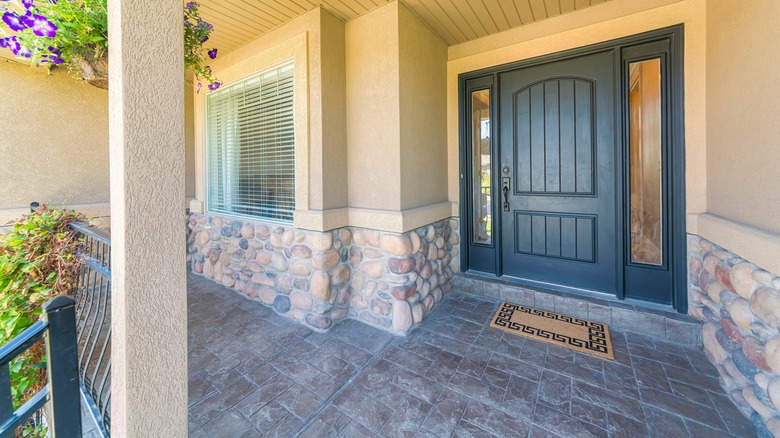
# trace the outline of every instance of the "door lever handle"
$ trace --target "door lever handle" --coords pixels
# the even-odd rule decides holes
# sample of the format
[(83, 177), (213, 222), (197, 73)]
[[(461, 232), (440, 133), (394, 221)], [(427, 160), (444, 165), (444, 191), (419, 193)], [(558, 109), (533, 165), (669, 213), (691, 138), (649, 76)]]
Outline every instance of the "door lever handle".
[(502, 189), (504, 197), (503, 209), (506, 213), (510, 211), (509, 197), (510, 185), (511, 185), (510, 181), (510, 177), (502, 177)]

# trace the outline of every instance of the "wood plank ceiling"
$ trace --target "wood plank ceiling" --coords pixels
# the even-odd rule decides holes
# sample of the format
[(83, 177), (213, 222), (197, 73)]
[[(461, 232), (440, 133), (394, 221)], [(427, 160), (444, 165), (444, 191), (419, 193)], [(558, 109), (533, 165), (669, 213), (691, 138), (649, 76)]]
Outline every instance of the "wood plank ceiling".
[[(401, 0), (449, 45), (461, 43), (601, 3), (610, 0)], [(348, 21), (386, 4), (394, 0), (200, 0), (202, 18), (214, 25), (215, 30), (207, 46), (219, 48), (224, 54), (274, 29), (312, 9), (321, 6), (343, 20)]]

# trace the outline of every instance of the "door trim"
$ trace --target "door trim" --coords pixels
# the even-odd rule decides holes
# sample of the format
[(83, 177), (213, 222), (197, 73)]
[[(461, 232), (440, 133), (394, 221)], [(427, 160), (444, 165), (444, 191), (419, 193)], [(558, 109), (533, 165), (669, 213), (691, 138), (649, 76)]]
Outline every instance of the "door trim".
[[(665, 28), (582, 47), (460, 74), (458, 78), (459, 132), (459, 169), (461, 236), (461, 264), (463, 271), (494, 277), (503, 277), (500, 263), (502, 248), (500, 235), (494, 234), (495, 252), (492, 272), (469, 270), (469, 242), (468, 235), (471, 231), (469, 168), (470, 152), (468, 141), (469, 130), (466, 111), (467, 81), (482, 78), (491, 78), (490, 82), (497, 85), (499, 72), (508, 71), (611, 50), (615, 57), (615, 108), (619, 114), (615, 121), (615, 136), (621, 147), (617, 148), (615, 175), (618, 184), (624, 184), (624, 130), (623, 115), (624, 111), (621, 48), (668, 39), (670, 47), (669, 110), (669, 137), (671, 154), (668, 158), (670, 181), (673, 190), (668, 191), (669, 205), (673, 208), (669, 211), (671, 251), (670, 268), (672, 272), (672, 307), (679, 313), (687, 314), (688, 309), (687, 286), (687, 255), (685, 183), (684, 108), (684, 67), (683, 51), (684, 24)], [(615, 249), (618, 265), (618, 295), (613, 299), (624, 300), (625, 256), (623, 247)], [(620, 230), (625, 230), (624, 213), (626, 206), (623, 196), (624, 188), (616, 195), (617, 223)], [(495, 139), (500, 121), (500, 103), (496, 100), (493, 105), (491, 130)], [(501, 215), (493, 215), (493, 233), (502, 233)], [(555, 289), (589, 295), (596, 292), (554, 285)], [(498, 141), (494, 141), (494, 163), (500, 160), (497, 149)], [(498, 185), (497, 180), (500, 175), (494, 170), (494, 194)], [(658, 308), (657, 304), (648, 302), (647, 307)], [(497, 99), (500, 95), (494, 91), (493, 95)], [(494, 213), (498, 201), (494, 199)], [(644, 302), (631, 301), (642, 306)], [(523, 283), (520, 279), (509, 279)]]

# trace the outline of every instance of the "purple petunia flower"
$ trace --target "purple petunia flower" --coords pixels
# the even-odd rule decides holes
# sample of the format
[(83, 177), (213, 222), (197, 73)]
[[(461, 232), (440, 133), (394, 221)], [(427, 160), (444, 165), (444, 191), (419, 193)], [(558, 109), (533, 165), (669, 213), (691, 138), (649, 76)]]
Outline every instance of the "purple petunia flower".
[(64, 63), (64, 60), (60, 57), (56, 55), (50, 55), (48, 58), (51, 63), (55, 65), (59, 65)]
[(45, 37), (55, 37), (58, 29), (56, 25), (49, 21), (46, 17), (39, 15), (35, 15), (34, 20), (33, 33), (38, 36)]
[(5, 12), (2, 16), (2, 20), (6, 23), (11, 30), (16, 31), (22, 31), (27, 27), (19, 16), (14, 12)]
[(196, 2), (189, 2), (185, 5), (185, 9), (189, 11), (191, 11), (196, 8), (200, 6), (200, 4)]
[(207, 52), (209, 57), (212, 59), (214, 59), (217, 57), (217, 53), (218, 49), (217, 48), (213, 48)]
[(198, 82), (197, 85), (196, 94), (200, 94), (199, 93), (201, 89), (203, 84), (200, 82)]
[(210, 39), (208, 38), (210, 37), (206, 36), (202, 39), (201, 38), (201, 43), (204, 43)]
[(221, 83), (219, 82), (212, 82), (208, 87), (209, 90), (213, 91), (217, 89), (221, 86)]
[(6, 38), (0, 38), (0, 48), (9, 48), (9, 45), (12, 40), (12, 38), (16, 38), (14, 37), (8, 37)]
[(33, 52), (29, 49), (20, 45), (21, 44), (17, 43), (17, 50), (13, 51), (15, 55), (26, 58), (30, 58)]
[(27, 9), (30, 9), (33, 5), (34, 0), (23, 0), (21, 1), (22, 5)]
[(35, 24), (35, 17), (32, 12), (31, 10), (27, 10), (25, 14), (20, 17), (21, 21), (28, 27), (33, 27)]

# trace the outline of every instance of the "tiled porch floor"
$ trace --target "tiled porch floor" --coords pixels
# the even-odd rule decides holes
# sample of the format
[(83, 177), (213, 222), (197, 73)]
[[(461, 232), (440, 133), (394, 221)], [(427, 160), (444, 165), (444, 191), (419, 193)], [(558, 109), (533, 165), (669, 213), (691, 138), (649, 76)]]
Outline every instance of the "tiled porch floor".
[(722, 393), (715, 370), (701, 351), (653, 341), (631, 334), (612, 332), (616, 361), (604, 360), (490, 328), (488, 323), (499, 302), (453, 291), (416, 330), (406, 337), (396, 337), (349, 319), (326, 334), (316, 333), (201, 277), (189, 276), (189, 408), (191, 437), (305, 436), (458, 437), (559, 437), (632, 437), (657, 436), (684, 437), (755, 436), (751, 425)]

